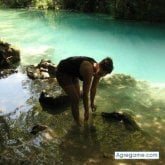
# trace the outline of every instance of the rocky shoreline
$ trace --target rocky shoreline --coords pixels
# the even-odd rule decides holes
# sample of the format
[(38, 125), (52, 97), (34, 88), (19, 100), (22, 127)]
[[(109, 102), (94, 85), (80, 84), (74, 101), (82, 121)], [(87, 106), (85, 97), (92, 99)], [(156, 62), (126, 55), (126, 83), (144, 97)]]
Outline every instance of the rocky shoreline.
[[(53, 87), (45, 88), (41, 93), (40, 98), (39, 100), (42, 105), (54, 105), (52, 106), (63, 104), (66, 102), (68, 102), (68, 98), (61, 89), (56, 92), (52, 92), (52, 88), (55, 89), (59, 89), (58, 84), (55, 77), (56, 77), (56, 65), (51, 62), (51, 60), (46, 60), (42, 59), (37, 66), (31, 65), (26, 66), (26, 73), (29, 78), (33, 80), (39, 79), (38, 84), (42, 84), (42, 80), (43, 80), (47, 81), (48, 85), (50, 79), (54, 79)], [(17, 68), (18, 68), (20, 60), (21, 60), (20, 55), (20, 51), (12, 46), (12, 45), (6, 42), (0, 41), (0, 78), (5, 78), (10, 75), (18, 72)]]
[(21, 59), (20, 58), (20, 51), (12, 46), (12, 45), (6, 42), (4, 42), (0, 40), (0, 78), (7, 77), (9, 75), (17, 72), (16, 68), (17, 68)]

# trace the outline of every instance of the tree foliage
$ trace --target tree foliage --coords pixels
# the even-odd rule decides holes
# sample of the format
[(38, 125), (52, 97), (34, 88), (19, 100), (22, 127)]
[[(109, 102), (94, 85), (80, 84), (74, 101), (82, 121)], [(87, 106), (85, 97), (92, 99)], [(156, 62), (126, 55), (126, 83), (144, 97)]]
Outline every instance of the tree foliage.
[(32, 0), (0, 0), (0, 5), (6, 7), (15, 8), (19, 8), (28, 7), (30, 4), (31, 6)]
[(0, 0), (0, 6), (7, 7), (15, 8), (34, 7), (38, 9), (66, 9), (79, 11), (84, 12), (88, 12), (103, 13), (110, 14), (116, 18), (131, 19), (141, 20), (160, 21), (165, 21), (165, 1), (163, 0), (111, 0), (62, 0)]

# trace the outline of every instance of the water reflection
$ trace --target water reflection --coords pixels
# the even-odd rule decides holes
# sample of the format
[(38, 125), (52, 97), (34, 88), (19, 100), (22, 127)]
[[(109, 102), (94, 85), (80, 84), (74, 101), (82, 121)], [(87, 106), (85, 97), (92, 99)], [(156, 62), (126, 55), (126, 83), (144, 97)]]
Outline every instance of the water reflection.
[(29, 97), (29, 93), (28, 90), (24, 89), (22, 86), (22, 80), (23, 82), (26, 78), (26, 75), (23, 74), (19, 72), (20, 73), (18, 73), (11, 75), (8, 77), (0, 80), (0, 92), (1, 90), (0, 97), (0, 108), (1, 110), (0, 115), (4, 115), (9, 113), (13, 111), (15, 108), (15, 112), (17, 109), (21, 109), (19, 108), (24, 107), (24, 104)]
[(93, 163), (100, 163), (100, 160), (98, 159), (100, 156), (101, 155), (100, 144), (99, 140), (97, 138), (97, 134), (96, 127), (87, 125), (84, 125), (86, 126), (80, 128), (76, 126), (72, 126), (62, 140), (62, 144), (60, 146), (61, 151), (63, 156), (64, 164), (68, 164), (66, 163), (73, 164), (82, 164), (83, 162), (86, 163), (92, 160), (95, 162)]

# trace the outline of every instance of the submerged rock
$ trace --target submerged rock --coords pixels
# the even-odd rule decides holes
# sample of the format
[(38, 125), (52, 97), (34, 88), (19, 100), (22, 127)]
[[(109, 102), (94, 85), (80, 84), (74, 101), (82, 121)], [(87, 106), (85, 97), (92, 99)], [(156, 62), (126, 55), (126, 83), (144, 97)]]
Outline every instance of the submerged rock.
[(12, 47), (9, 43), (5, 42), (4, 42), (0, 40), (0, 78), (3, 77), (4, 77), (10, 74), (17, 72), (16, 70), (16, 66), (17, 68), (19, 61), (20, 63), (20, 54), (19, 50), (16, 49)]
[(30, 133), (34, 135), (41, 131), (45, 130), (46, 128), (47, 130), (47, 126), (38, 124), (34, 126), (33, 126), (30, 132)]
[[(43, 108), (45, 107), (46, 108), (53, 108), (53, 109), (60, 106), (61, 108), (61, 106), (65, 106), (70, 104), (70, 99), (69, 97), (62, 89), (57, 83), (55, 88), (52, 88), (45, 90), (42, 91), (39, 98), (39, 101)], [(58, 113), (58, 111), (56, 108), (56, 112), (53, 113)], [(81, 96), (80, 96), (82, 99), (82, 93), (81, 91)]]
[(70, 102), (69, 99), (68, 95), (64, 94), (66, 93), (59, 92), (58, 94), (54, 92), (55, 93), (49, 92), (45, 92), (47, 91), (43, 90), (40, 96), (39, 100), (42, 106), (51, 107), (55, 107), (65, 105), (69, 103)]
[(130, 130), (131, 131), (139, 131), (140, 129), (140, 128), (135, 121), (132, 116), (127, 113), (113, 112), (111, 113), (103, 112), (101, 113), (102, 117), (103, 117), (107, 120), (111, 122), (123, 122), (124, 126), (125, 124), (126, 129)]
[(32, 79), (41, 79), (54, 78), (56, 75), (56, 68), (57, 68), (55, 64), (54, 64), (49, 60), (42, 59), (38, 65), (37, 66), (31, 65), (27, 66), (26, 70), (27, 72), (28, 77)]

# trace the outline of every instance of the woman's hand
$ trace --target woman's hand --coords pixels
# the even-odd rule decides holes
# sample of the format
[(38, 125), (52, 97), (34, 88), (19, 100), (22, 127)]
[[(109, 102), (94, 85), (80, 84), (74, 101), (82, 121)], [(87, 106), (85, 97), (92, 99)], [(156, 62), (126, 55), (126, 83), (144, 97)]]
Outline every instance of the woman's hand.
[(93, 104), (91, 104), (91, 108), (92, 112), (95, 112), (97, 108), (97, 106)]

